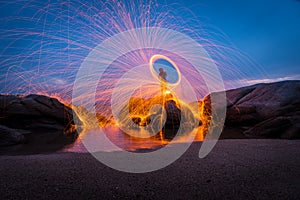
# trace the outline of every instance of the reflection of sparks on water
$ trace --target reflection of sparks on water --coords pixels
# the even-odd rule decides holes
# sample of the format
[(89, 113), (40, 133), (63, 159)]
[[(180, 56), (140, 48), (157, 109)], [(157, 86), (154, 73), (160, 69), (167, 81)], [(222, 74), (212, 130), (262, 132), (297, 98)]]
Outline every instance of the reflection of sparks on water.
[[(115, 144), (122, 149), (126, 150), (127, 151), (144, 151), (149, 152), (162, 147), (169, 144), (169, 141), (166, 141), (158, 140), (154, 138), (149, 138), (145, 139), (141, 138), (137, 138), (131, 137), (126, 134), (124, 134), (118, 127), (111, 125), (109, 125), (102, 129), (104, 131), (106, 136)], [(79, 138), (72, 146), (65, 149), (64, 151), (79, 152), (84, 152), (82, 153), (88, 152), (84, 146), (81, 141), (85, 139), (83, 136), (82, 139)], [(89, 130), (84, 130), (85, 134), (97, 134), (97, 130), (91, 129)], [(102, 150), (106, 152), (118, 151), (118, 149), (110, 148), (105, 148), (105, 146)]]

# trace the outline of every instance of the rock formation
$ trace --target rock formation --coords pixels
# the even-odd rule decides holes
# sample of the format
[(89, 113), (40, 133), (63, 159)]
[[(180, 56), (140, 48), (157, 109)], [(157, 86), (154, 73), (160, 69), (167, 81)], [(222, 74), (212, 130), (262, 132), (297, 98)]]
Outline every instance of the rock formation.
[[(221, 134), (227, 139), (226, 134), (230, 134), (229, 131), (238, 130), (246, 136), (250, 138), (285, 138), (287, 139), (300, 138), (300, 81), (282, 81), (284, 82), (268, 83), (264, 83), (226, 91), (227, 101), (227, 111), (224, 132)], [(209, 102), (209, 96), (207, 96), (203, 102)], [(208, 111), (209, 105), (206, 105)]]
[(0, 95), (0, 146), (7, 146), (20, 143), (27, 143), (23, 145), (32, 146), (37, 145), (41, 146), (56, 143), (56, 144), (60, 143), (60, 147), (72, 143), (77, 137), (73, 117), (72, 109), (61, 103), (56, 99), (40, 95), (29, 95), (24, 97), (15, 95)]
[[(227, 110), (224, 129), (220, 138), (276, 138), (291, 139), (300, 138), (300, 81), (283, 81), (283, 82), (260, 84), (226, 91), (227, 101)], [(30, 146), (38, 149), (55, 144), (55, 149), (59, 149), (74, 142), (77, 138), (77, 134), (73, 117), (73, 112), (71, 108), (61, 103), (56, 99), (40, 95), (16, 96), (18, 95), (0, 95), (0, 147), (18, 144), (17, 146)], [(161, 107), (155, 110), (151, 110), (151, 107), (156, 104), (164, 105), (165, 109), (166, 122), (162, 128), (165, 138), (171, 139), (176, 135), (190, 132), (193, 128), (200, 125), (209, 127), (211, 118), (210, 113), (211, 108), (210, 95), (207, 95), (201, 102), (197, 102), (188, 106), (184, 105), (178, 106), (173, 97), (167, 98), (164, 104), (160, 97), (153, 98), (148, 100), (135, 98), (131, 99), (128, 107), (123, 108), (129, 111), (129, 116), (120, 114), (120, 124), (127, 128), (130, 124), (130, 120), (140, 127), (146, 127), (151, 123), (157, 120), (161, 121)], [(194, 105), (197, 109), (200, 105), (201, 114), (200, 119), (196, 119), (191, 110)], [(147, 127), (156, 133), (159, 127)]]
[[(149, 99), (137, 98), (131, 98), (128, 105), (124, 106), (120, 113), (119, 118), (119, 125), (123, 127), (123, 130), (127, 130), (129, 131), (133, 129), (145, 128), (147, 130), (152, 134), (159, 134), (161, 129), (165, 139), (173, 139), (177, 135), (189, 134), (193, 129), (199, 125), (199, 119), (196, 119), (191, 110), (187, 105), (181, 105), (175, 101), (177, 101), (172, 95), (168, 95), (170, 96), (166, 96), (164, 100), (161, 96), (157, 96)], [(164, 112), (162, 111), (162, 107), (164, 107)]]

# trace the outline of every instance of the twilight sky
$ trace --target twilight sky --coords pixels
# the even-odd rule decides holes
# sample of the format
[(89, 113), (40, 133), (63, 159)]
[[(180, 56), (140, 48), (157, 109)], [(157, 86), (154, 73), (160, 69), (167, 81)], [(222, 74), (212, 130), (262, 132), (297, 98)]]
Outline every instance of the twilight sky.
[[(7, 93), (11, 92), (20, 93), (46, 91), (50, 88), (59, 88), (64, 89), (66, 85), (71, 83), (81, 62), (93, 48), (101, 42), (105, 35), (111, 35), (104, 27), (110, 24), (108, 20), (115, 18), (110, 10), (116, 3), (105, 4), (101, 1), (67, 1), (53, 0), (46, 2), (41, 2), (37, 0), (27, 1), (23, 0), (13, 1), (0, 1), (0, 93)], [(267, 73), (263, 74), (254, 69), (247, 78), (251, 79), (248, 84), (289, 79), (300, 79), (300, 0), (272, 0), (267, 1), (255, 0), (248, 1), (232, 0), (180, 0), (176, 1), (166, 0), (162, 3), (168, 5), (168, 9), (173, 9), (182, 12), (176, 12), (183, 21), (188, 21), (192, 26), (191, 18), (186, 17), (185, 12), (190, 12), (189, 17), (196, 19), (200, 22), (211, 39), (221, 43), (225, 41), (229, 48), (234, 48), (247, 55), (249, 59), (253, 61), (257, 67), (262, 69)], [(242, 72), (247, 70), (252, 66), (242, 63), (238, 66)], [(142, 13), (133, 13), (132, 20), (139, 17)], [(106, 15), (105, 21), (101, 16)], [(127, 1), (127, 8), (131, 6)], [(93, 19), (88, 16), (95, 16)], [(102, 8), (98, 10), (97, 6)]]
[(271, 0), (267, 1), (263, 0), (229, 0), (225, 1), (219, 0), (195, 0), (183, 1), (181, 2), (188, 5), (191, 10), (199, 17), (201, 21), (211, 26), (216, 27), (223, 32), (236, 47), (248, 55), (263, 67), (271, 78), (289, 76), (296, 76), (299, 80), (300, 76), (300, 1), (296, 0)]

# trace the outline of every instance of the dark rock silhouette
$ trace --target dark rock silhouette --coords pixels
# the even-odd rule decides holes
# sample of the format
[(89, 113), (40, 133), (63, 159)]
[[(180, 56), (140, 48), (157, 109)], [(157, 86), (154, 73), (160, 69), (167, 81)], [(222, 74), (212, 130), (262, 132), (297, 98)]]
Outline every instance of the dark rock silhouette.
[(166, 101), (165, 107), (167, 118), (165, 125), (165, 127), (170, 129), (173, 128), (178, 129), (180, 124), (181, 116), (181, 109), (179, 109), (174, 101), (168, 101), (167, 103)]
[[(225, 129), (221, 136), (227, 138), (231, 138), (226, 136), (226, 134), (230, 135), (230, 131), (237, 130), (247, 137), (260, 138), (283, 138), (287, 139), (300, 138), (300, 81), (282, 81), (284, 82), (268, 83), (264, 83), (236, 89), (226, 91), (227, 101), (227, 111), (225, 125)], [(206, 97), (207, 100), (210, 97)]]
[[(260, 84), (226, 91), (227, 101), (227, 110), (224, 129), (220, 138), (274, 138), (293, 139), (300, 138), (300, 81), (284, 81), (282, 82)], [(0, 146), (8, 146), (16, 144), (20, 147), (33, 147), (37, 151), (52, 145), (52, 150), (57, 150), (75, 141), (77, 137), (77, 133), (74, 125), (73, 112), (71, 108), (61, 103), (56, 99), (40, 95), (16, 96), (18, 95), (0, 95)], [(166, 122), (163, 128), (163, 132), (166, 138), (172, 139), (176, 134), (180, 134), (191, 131), (195, 127), (202, 124), (193, 115), (189, 108), (184, 106), (178, 107), (174, 101), (168, 100), (164, 105), (166, 113)], [(162, 103), (160, 98), (147, 100), (141, 99), (133, 99), (129, 107), (130, 113), (146, 116), (144, 120), (132, 117), (133, 121), (140, 126), (146, 126), (152, 120), (160, 120), (160, 111), (158, 110), (154, 113), (149, 113), (151, 105)], [(202, 126), (208, 125), (211, 119), (210, 112), (211, 109), (210, 94), (199, 103), (203, 109)], [(139, 107), (141, 103), (148, 108)], [(130, 116), (124, 119), (131, 120)], [(129, 124), (125, 120), (124, 125)], [(213, 95), (218, 95), (218, 93), (214, 93)]]
[[(271, 138), (294, 139), (300, 138), (300, 81), (281, 81), (283, 82), (265, 83), (239, 88), (226, 91), (227, 105), (227, 109), (224, 129), (221, 135), (221, 139), (229, 138)], [(216, 101), (214, 105), (217, 111), (219, 108), (218, 95), (221, 93), (214, 93), (207, 96), (200, 102), (190, 104), (190, 106), (198, 106), (202, 112), (201, 119), (197, 123), (187, 107), (177, 107), (175, 103), (168, 100), (164, 106), (166, 111), (166, 121), (163, 128), (163, 132), (166, 138), (172, 139), (176, 134), (181, 123), (182, 132), (190, 132), (196, 123), (202, 126), (204, 133), (210, 128), (212, 119), (214, 120), (213, 124), (216, 125), (222, 121), (218, 115), (211, 117), (211, 103), (210, 99), (211, 95), (215, 96)], [(152, 104), (142, 99), (136, 100), (132, 107), (137, 109), (138, 113), (142, 113), (145, 109), (139, 105), (150, 105)], [(151, 120), (147, 117), (145, 122), (137, 118), (133, 118), (133, 121), (141, 126), (147, 125)], [(155, 113), (151, 115), (154, 120), (158, 118)], [(155, 101), (152, 99), (148, 100), (159, 104), (159, 100)], [(160, 116), (160, 111), (156, 114)]]
[(178, 131), (179, 127), (180, 127), (181, 115), (181, 109), (180, 109), (177, 107), (175, 102), (171, 100), (165, 103), (166, 117), (166, 121), (162, 130), (165, 138), (168, 139), (173, 139)]
[(5, 126), (0, 125), (0, 146), (8, 146), (20, 143), (24, 143), (25, 142), (25, 138), (23, 134), (25, 132), (16, 129), (12, 129)]
[(74, 142), (77, 137), (74, 124), (72, 109), (61, 103), (56, 99), (40, 95), (29, 95), (24, 97), (13, 95), (0, 95), (0, 146), (6, 146), (26, 142), (26, 146), (32, 146), (36, 145), (41, 146), (47, 146), (47, 144), (59, 144), (56, 148), (61, 148), (66, 145)]

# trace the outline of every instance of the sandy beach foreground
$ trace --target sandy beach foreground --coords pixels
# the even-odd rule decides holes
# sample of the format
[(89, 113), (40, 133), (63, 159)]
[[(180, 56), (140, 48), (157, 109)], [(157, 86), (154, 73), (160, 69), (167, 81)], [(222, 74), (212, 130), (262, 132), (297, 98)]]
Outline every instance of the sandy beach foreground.
[(0, 156), (0, 174), (1, 178), (0, 185), (0, 199), (124, 199), (300, 199), (300, 140), (254, 140), (221, 140), (207, 157), (203, 159), (197, 158), (201, 143), (194, 143), (184, 155), (174, 163), (167, 167), (157, 171), (143, 174), (133, 174), (116, 171), (102, 164), (89, 154), (83, 153), (62, 153), (10, 156)]

